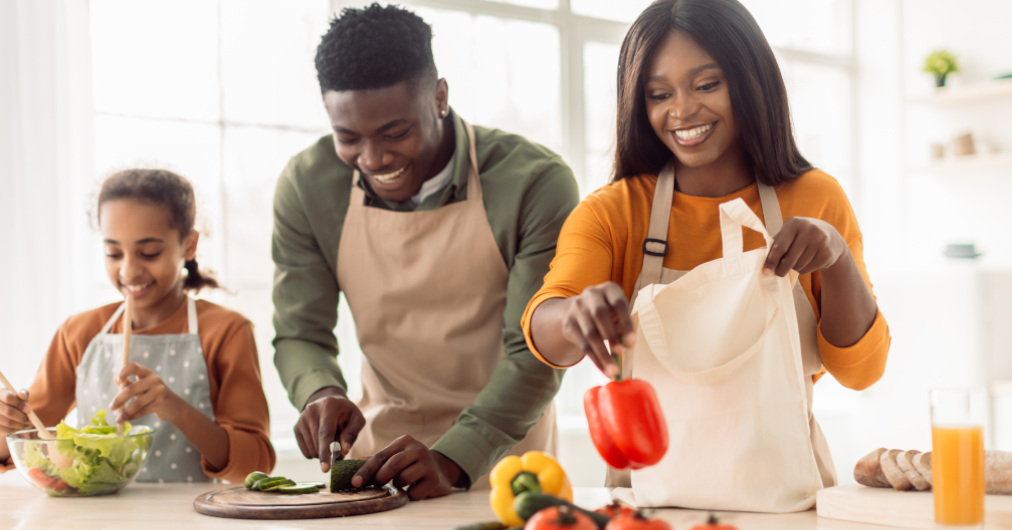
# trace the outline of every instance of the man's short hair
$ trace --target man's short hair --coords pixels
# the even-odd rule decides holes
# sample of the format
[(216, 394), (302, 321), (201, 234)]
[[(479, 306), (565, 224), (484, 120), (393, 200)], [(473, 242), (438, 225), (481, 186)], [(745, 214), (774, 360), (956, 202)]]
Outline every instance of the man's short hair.
[(394, 5), (384, 6), (374, 3), (364, 8), (345, 8), (333, 19), (317, 50), (315, 61), (321, 92), (372, 89), (387, 87), (404, 81), (416, 81), (429, 72), (435, 78), (436, 71), (431, 48), (431, 27), (415, 13)]

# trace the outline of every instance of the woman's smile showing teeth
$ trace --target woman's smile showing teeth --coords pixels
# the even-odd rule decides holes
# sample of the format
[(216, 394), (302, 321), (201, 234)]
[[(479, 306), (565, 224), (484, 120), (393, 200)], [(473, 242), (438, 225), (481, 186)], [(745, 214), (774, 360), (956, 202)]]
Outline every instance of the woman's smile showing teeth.
[(404, 167), (396, 171), (384, 174), (375, 174), (369, 175), (372, 179), (381, 184), (388, 185), (396, 181), (404, 174), (406, 167)]
[(689, 146), (696, 145), (704, 141), (714, 126), (716, 122), (689, 128), (677, 129), (672, 131), (676, 141), (682, 145)]
[(145, 291), (151, 286), (153, 285), (153, 281), (141, 284), (122, 284), (123, 288), (132, 296), (136, 296), (143, 293)]

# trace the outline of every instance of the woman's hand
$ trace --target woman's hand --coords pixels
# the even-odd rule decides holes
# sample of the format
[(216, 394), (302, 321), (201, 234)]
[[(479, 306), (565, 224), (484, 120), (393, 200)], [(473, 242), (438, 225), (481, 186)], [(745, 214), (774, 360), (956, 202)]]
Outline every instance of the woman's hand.
[(16, 431), (31, 428), (29, 420), (27, 415), (29, 410), (27, 402), (27, 391), (23, 390), (16, 393), (3, 389), (0, 392), (0, 437), (5, 437), (9, 434)]
[(785, 221), (781, 230), (774, 238), (763, 267), (763, 274), (773, 273), (783, 278), (792, 269), (803, 275), (819, 270), (828, 268), (837, 263), (841, 256), (850, 252), (847, 244), (833, 225), (818, 219), (803, 217), (792, 217)]
[[(166, 386), (163, 380), (149, 369), (136, 363), (128, 363), (119, 373), (113, 381), (122, 387), (109, 406), (110, 410), (120, 411), (116, 419), (117, 423), (129, 421), (145, 415), (153, 413), (162, 421), (176, 423), (177, 418), (184, 410), (189, 405)], [(131, 381), (130, 376), (136, 378)]]
[(635, 337), (634, 329), (628, 302), (621, 287), (616, 283), (610, 281), (588, 287), (579, 295), (566, 300), (568, 306), (563, 315), (561, 323), (562, 334), (565, 339), (576, 346), (584, 355), (589, 356), (596, 366), (610, 378), (616, 377), (619, 369), (611, 354), (621, 352), (623, 348), (632, 348)]

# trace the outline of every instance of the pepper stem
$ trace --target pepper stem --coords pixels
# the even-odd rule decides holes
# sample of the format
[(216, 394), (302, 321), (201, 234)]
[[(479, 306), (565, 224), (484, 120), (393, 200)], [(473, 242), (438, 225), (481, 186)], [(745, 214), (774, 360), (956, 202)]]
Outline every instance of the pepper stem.
[(539, 482), (537, 475), (528, 471), (522, 471), (514, 477), (510, 484), (514, 497), (525, 492), (542, 493), (542, 489)]
[(616, 363), (618, 367), (618, 371), (613, 381), (621, 381), (623, 378), (622, 368), (623, 364), (623, 360), (624, 354), (622, 353), (613, 353), (612, 356)]

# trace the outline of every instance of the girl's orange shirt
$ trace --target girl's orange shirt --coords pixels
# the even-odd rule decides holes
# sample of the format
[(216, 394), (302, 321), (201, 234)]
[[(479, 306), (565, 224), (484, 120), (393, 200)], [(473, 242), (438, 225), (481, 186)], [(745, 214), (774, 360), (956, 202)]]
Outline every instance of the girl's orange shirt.
[[(269, 437), (269, 412), (262, 386), (259, 362), (252, 323), (238, 312), (204, 300), (196, 300), (200, 339), (207, 365), (211, 397), (216, 423), (227, 431), (229, 442), (229, 460), (222, 469), (211, 469), (206, 461), (202, 461), (204, 472), (210, 477), (241, 483), (247, 474), (255, 470), (271, 471), (277, 458)], [(29, 404), (45, 425), (57, 425), (75, 406), (76, 371), (90, 342), (100, 331), (122, 302), (117, 302), (72, 316), (59, 328), (29, 390)], [(187, 331), (187, 308), (185, 303), (168, 319), (150, 328), (133, 330), (133, 334), (179, 334)], [(122, 333), (122, 319), (117, 319), (109, 333)], [(11, 469), (10, 461), (0, 464), (0, 472)]]
[[(529, 302), (522, 320), (525, 337), (532, 352), (548, 365), (531, 338), (530, 317), (538, 305), (550, 298), (567, 298), (581, 293), (584, 288), (609, 281), (619, 284), (630, 299), (643, 263), (642, 245), (647, 236), (651, 206), (657, 179), (654, 174), (619, 180), (603, 187), (585, 198), (568, 218), (560, 234), (555, 258), (540, 290)], [(753, 184), (726, 196), (716, 198), (692, 196), (675, 191), (667, 237), (668, 251), (662, 266), (675, 270), (688, 270), (722, 256), (718, 205), (741, 197), (759, 217), (763, 217), (757, 185)], [(775, 188), (783, 218), (798, 217), (818, 218), (832, 224), (844, 238), (868, 286), (872, 288), (863, 259), (862, 236), (852, 208), (842, 188), (835, 179), (819, 170), (812, 170)], [(833, 345), (825, 339), (819, 326), (818, 343), (824, 368), (845, 386), (855, 389), (866, 388), (878, 380), (884, 371), (890, 340), (888, 326), (879, 311), (871, 327), (857, 343), (843, 347)], [(820, 320), (821, 271), (800, 276), (800, 281), (816, 315)], [(745, 229), (745, 251), (765, 247), (762, 235)]]

